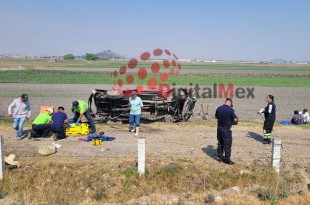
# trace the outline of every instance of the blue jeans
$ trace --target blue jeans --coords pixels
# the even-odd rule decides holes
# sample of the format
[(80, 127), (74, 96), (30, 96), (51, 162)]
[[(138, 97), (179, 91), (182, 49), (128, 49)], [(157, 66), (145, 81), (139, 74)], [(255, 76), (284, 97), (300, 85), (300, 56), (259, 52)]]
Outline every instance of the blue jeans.
[(16, 137), (21, 137), (23, 133), (21, 132), (23, 132), (23, 128), (26, 118), (14, 118), (13, 123), (13, 128), (17, 130), (16, 135)]
[(141, 114), (137, 114), (137, 115), (130, 114), (129, 119), (130, 126), (131, 125), (136, 125), (134, 126), (139, 127), (140, 125), (140, 120)]

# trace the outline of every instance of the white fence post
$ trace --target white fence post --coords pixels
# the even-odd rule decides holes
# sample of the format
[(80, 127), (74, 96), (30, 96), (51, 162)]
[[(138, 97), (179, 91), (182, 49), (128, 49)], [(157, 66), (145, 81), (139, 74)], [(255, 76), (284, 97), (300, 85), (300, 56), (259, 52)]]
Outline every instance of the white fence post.
[(140, 175), (144, 174), (145, 172), (145, 138), (139, 137), (138, 140), (138, 171)]
[(281, 156), (280, 152), (281, 148), (281, 140), (273, 139), (272, 144), (272, 165), (279, 174), (280, 170), (280, 166)]
[(4, 179), (3, 178), (3, 171), (5, 167), (5, 164), (3, 150), (3, 138), (4, 137), (0, 136), (0, 180)]

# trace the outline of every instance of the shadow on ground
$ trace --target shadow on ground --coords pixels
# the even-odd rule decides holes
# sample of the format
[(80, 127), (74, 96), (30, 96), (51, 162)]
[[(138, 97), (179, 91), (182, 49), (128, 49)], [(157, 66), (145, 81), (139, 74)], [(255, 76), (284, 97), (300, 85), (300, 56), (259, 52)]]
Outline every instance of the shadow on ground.
[(206, 147), (202, 148), (202, 151), (210, 157), (214, 159), (215, 160), (217, 160), (217, 147), (216, 149), (213, 145), (209, 145)]
[(256, 133), (252, 132), (248, 132), (247, 137), (251, 138), (259, 142), (262, 142), (263, 137), (260, 135)]

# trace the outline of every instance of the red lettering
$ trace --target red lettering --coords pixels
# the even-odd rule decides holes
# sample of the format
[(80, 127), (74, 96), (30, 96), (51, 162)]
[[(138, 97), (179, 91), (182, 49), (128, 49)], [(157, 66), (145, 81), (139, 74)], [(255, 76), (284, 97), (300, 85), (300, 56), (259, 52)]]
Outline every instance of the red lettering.
[(233, 84), (231, 83), (229, 83), (226, 90), (225, 87), (223, 83), (220, 83), (219, 86), (219, 93), (218, 97), (221, 98), (224, 96), (225, 98), (230, 97), (228, 98), (233, 98)]

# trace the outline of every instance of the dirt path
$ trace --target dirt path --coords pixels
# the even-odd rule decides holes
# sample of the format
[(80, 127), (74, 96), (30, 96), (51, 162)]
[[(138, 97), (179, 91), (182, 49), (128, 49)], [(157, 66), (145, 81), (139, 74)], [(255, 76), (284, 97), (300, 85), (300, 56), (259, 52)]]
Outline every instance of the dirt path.
[[(40, 145), (49, 145), (53, 143), (52, 138), (47, 138), (36, 141), (27, 139), (19, 140), (15, 140), (15, 130), (6, 124), (1, 126), (1, 134), (4, 138), (4, 145), (5, 155), (7, 156), (11, 153), (15, 153), (21, 165), (26, 167), (30, 161), (35, 162), (42, 160), (52, 163), (60, 162), (64, 159), (72, 160), (84, 161), (88, 163), (98, 158), (123, 162), (129, 161), (133, 162), (137, 161), (137, 146), (138, 138), (132, 133), (128, 131), (128, 125), (116, 124), (111, 125), (105, 124), (97, 124), (97, 128), (98, 132), (105, 131), (106, 135), (113, 136), (117, 139), (113, 141), (104, 141), (102, 145), (98, 146), (94, 146), (89, 142), (79, 142), (77, 137), (87, 137), (85, 136), (71, 136), (64, 140), (60, 140), (55, 142), (61, 146), (54, 155), (46, 156), (40, 156), (37, 152)], [(216, 127), (208, 122), (189, 122), (187, 123), (173, 124), (164, 123), (142, 124), (140, 137), (145, 137), (146, 141), (146, 166), (150, 166), (154, 165), (154, 158), (158, 161), (164, 160), (165, 161), (177, 159), (188, 160), (206, 164), (218, 170), (226, 170), (233, 167), (219, 162), (215, 159), (217, 150)], [(309, 180), (310, 176), (310, 150), (309, 129), (303, 129), (299, 127), (287, 126), (276, 126), (273, 133), (274, 138), (282, 140), (283, 147), (281, 150), (282, 161), (281, 162), (281, 172), (286, 173), (296, 173), (300, 179), (290, 191), (297, 194), (302, 189), (304, 193), (308, 193)], [(263, 145), (261, 136), (262, 130), (261, 125), (245, 125), (234, 126), (233, 133), (232, 160), (236, 163), (234, 167), (250, 167), (254, 164), (263, 164), (267, 165), (271, 163), (271, 151), (272, 145)], [(27, 125), (26, 129), (31, 128)]]
[[(188, 123), (173, 124), (161, 123), (142, 125), (140, 137), (146, 137), (146, 152), (147, 156), (156, 157), (167, 157), (202, 158), (208, 163), (214, 163), (216, 155), (217, 143), (215, 126), (210, 126), (207, 122), (195, 124), (192, 122)], [(137, 157), (137, 137), (128, 131), (127, 125), (123, 125), (115, 124), (111, 125), (103, 124), (97, 124), (98, 131), (105, 131), (106, 135), (117, 137), (115, 141), (106, 141), (100, 146), (94, 146), (89, 142), (79, 142), (77, 136), (72, 136), (64, 140), (56, 141), (63, 146), (58, 151), (56, 156), (73, 156), (77, 157), (82, 156), (102, 156), (123, 157), (128, 156), (133, 157)], [(262, 127), (252, 126), (235, 126), (233, 129), (233, 137), (234, 135), (232, 156), (236, 163), (243, 163), (252, 162), (256, 160), (261, 160), (267, 163), (270, 162), (271, 154), (271, 145), (263, 145), (261, 142)], [(290, 126), (276, 126), (272, 136), (283, 141), (282, 155), (283, 159), (282, 163), (284, 167), (296, 164), (306, 167), (310, 165), (310, 141), (309, 130)], [(15, 131), (7, 125), (1, 129), (1, 134), (4, 138), (6, 154), (14, 153), (21, 157), (29, 157), (38, 156), (37, 151), (39, 146), (53, 143), (52, 138), (48, 138), (37, 141), (25, 139), (18, 141), (15, 138)]]

